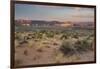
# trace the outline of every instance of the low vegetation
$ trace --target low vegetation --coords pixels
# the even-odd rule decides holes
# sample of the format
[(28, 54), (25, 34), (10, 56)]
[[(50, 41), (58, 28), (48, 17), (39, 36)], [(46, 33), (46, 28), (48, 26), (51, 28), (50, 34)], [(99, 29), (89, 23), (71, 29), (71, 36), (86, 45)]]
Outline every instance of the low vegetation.
[[(85, 53), (89, 53), (88, 52), (93, 50), (93, 45), (94, 47), (93, 43), (94, 37), (93, 30), (89, 31), (91, 30), (70, 30), (60, 31), (44, 30), (38, 30), (38, 31), (22, 32), (15, 32), (15, 42), (16, 40), (15, 46), (17, 51), (16, 52), (16, 53), (18, 56), (21, 51), (22, 55), (16, 57), (18, 58), (23, 56), (26, 57), (26, 56), (28, 57), (23, 59), (24, 64), (25, 63), (27, 63), (26, 60), (24, 63), (24, 59), (25, 60), (27, 59), (27, 61), (29, 56), (30, 60), (32, 57), (32, 62), (34, 62), (34, 65), (36, 61), (38, 64), (40, 60), (42, 63), (45, 58), (45, 61), (50, 62), (52, 61), (48, 59), (52, 59), (53, 60), (52, 62), (60, 63), (63, 62), (65, 62), (61, 60), (69, 61), (67, 57), (70, 57), (71, 63), (74, 59), (75, 62), (76, 59), (81, 60), (81, 57), (79, 56), (75, 56), (77, 55), (81, 55)], [(21, 64), (22, 64), (22, 60), (15, 60), (15, 65), (17, 65), (17, 66)], [(52, 55), (54, 54), (56, 53), (56, 55)], [(55, 52), (53, 51), (58, 50)], [(46, 56), (47, 55), (49, 56)], [(41, 57), (42, 56), (44, 57)]]
[(72, 43), (67, 41), (64, 41), (61, 46), (60, 49), (60, 50), (64, 55), (68, 56), (69, 55), (70, 56), (74, 54), (76, 54), (76, 52), (81, 53), (82, 53), (92, 50), (92, 40), (90, 43), (88, 38), (88, 41), (87, 38), (86, 39), (80, 40), (78, 39), (72, 46)]
[(74, 49), (72, 44), (66, 41), (64, 42), (63, 42), (60, 48), (60, 51), (65, 55), (70, 56), (74, 54)]

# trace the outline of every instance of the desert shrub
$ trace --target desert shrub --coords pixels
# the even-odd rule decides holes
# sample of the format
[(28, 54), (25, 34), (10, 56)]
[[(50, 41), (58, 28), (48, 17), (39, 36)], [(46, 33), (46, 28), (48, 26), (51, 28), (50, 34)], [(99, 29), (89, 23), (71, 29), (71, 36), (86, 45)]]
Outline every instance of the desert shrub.
[(93, 37), (94, 35), (94, 33), (93, 33), (89, 36)]
[(58, 45), (58, 43), (54, 42), (53, 45)]
[(38, 39), (34, 39), (35, 42), (38, 42), (40, 40)]
[(48, 31), (44, 30), (41, 30), (40, 33), (46, 33)]
[(32, 36), (34, 34), (30, 34), (29, 32), (28, 36)]
[(29, 40), (31, 38), (28, 36), (24, 36), (24, 40)]
[(36, 36), (36, 38), (41, 39), (43, 35), (43, 34), (38, 32)]
[(67, 34), (63, 34), (60, 38), (61, 39), (68, 39), (68, 35)]
[(56, 36), (57, 35), (60, 34), (59, 31), (55, 31)]
[(20, 37), (21, 36), (16, 33), (15, 35), (15, 39), (19, 41), (22, 40)]
[(75, 44), (75, 46), (76, 50), (80, 53), (82, 53), (82, 51), (85, 51), (84, 47), (82, 47), (82, 42), (78, 40)]
[(24, 40), (22, 41), (20, 41), (19, 44), (24, 44), (29, 42), (25, 40)]
[(32, 36), (35, 38), (36, 38), (37, 34), (37, 32), (34, 32)]
[(36, 37), (34, 36), (30, 37), (33, 39)]
[(91, 36), (92, 35), (87, 35), (87, 38), (85, 39), (90, 40)]
[(81, 53), (91, 50), (92, 46), (91, 43), (88, 42), (88, 40), (79, 40), (74, 44), (76, 49), (79, 53)]
[(19, 40), (20, 38), (17, 36), (15, 36), (15, 39)]
[(35, 35), (33, 34), (28, 34), (28, 36), (25, 36), (26, 41), (27, 40), (36, 38), (35, 37)]
[(49, 38), (53, 38), (54, 37), (54, 33), (53, 32), (49, 32), (45, 35)]
[(49, 44), (49, 42), (45, 41), (44, 40), (43, 44)]
[(60, 51), (66, 56), (70, 56), (74, 54), (74, 49), (71, 43), (69, 42), (65, 42), (67, 41), (63, 42), (60, 48)]
[(59, 32), (65, 34), (66, 32), (66, 30), (63, 30)]
[(73, 34), (72, 37), (78, 39), (79, 38), (78, 34)]
[(82, 47), (83, 45), (88, 52), (89, 49), (90, 51), (92, 47), (92, 43), (90, 42), (87, 41), (89, 40), (83, 40), (83, 42)]

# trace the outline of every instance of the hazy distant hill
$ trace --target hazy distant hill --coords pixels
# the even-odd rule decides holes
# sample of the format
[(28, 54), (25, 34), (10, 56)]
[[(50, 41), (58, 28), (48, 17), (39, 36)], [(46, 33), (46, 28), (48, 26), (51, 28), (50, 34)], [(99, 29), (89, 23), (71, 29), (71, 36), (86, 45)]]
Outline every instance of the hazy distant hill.
[(77, 23), (73, 23), (73, 27), (76, 27), (74, 28), (78, 27), (81, 28), (79, 27), (84, 28), (90, 28), (94, 29), (94, 22), (75, 22)]
[(68, 22), (70, 21), (66, 22), (55, 21), (51, 21), (39, 20), (38, 20), (15, 20), (15, 25), (18, 26), (25, 26), (38, 27), (61, 27), (70, 28), (68, 27), (73, 28), (94, 28), (94, 22)]

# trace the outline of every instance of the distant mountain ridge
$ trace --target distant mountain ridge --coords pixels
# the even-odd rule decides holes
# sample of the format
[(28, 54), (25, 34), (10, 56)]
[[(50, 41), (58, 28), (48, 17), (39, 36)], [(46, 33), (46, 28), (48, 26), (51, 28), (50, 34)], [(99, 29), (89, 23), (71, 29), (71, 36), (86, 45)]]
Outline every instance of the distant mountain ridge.
[(66, 27), (85, 27), (94, 28), (94, 22), (72, 22), (68, 21), (64, 22), (56, 21), (52, 21), (38, 20), (15, 20), (15, 25), (20, 25), (33, 26), (53, 26)]

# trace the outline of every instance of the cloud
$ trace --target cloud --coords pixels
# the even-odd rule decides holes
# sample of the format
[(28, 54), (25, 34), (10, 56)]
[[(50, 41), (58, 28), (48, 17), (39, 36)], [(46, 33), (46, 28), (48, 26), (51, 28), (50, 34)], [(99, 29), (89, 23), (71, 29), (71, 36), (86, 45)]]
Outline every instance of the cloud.
[(94, 18), (94, 16), (92, 15), (73, 15), (70, 17), (82, 18)]

